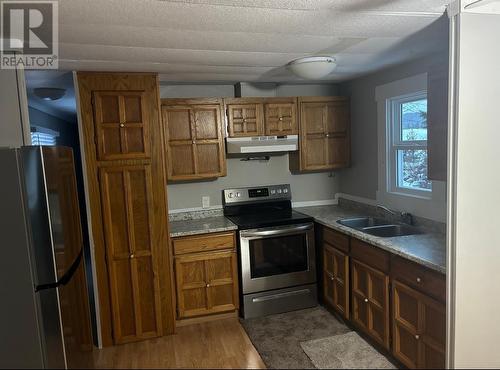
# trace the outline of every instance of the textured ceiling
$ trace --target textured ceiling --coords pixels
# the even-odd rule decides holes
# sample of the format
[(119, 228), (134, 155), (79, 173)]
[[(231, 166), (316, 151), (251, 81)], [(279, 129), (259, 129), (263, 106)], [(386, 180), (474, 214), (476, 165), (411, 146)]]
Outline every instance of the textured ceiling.
[(307, 55), (332, 55), (338, 60), (338, 67), (325, 81), (341, 81), (391, 65), (403, 62), (444, 48), (441, 36), (447, 31), (443, 21), (437, 22), (449, 0), (105, 0), (65, 0), (59, 2), (60, 44), (60, 68), (67, 70), (147, 71), (159, 72), (161, 80), (180, 82), (226, 82), (249, 81), (290, 82), (298, 81), (284, 66), (291, 60)]

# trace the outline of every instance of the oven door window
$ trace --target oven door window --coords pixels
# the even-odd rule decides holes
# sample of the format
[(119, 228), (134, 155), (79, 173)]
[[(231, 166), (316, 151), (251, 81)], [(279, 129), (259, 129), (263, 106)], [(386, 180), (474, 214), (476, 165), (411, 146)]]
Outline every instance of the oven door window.
[(307, 238), (305, 234), (299, 234), (286, 236), (249, 240), (250, 264), (251, 278), (258, 278), (276, 275), (307, 271), (308, 267)]

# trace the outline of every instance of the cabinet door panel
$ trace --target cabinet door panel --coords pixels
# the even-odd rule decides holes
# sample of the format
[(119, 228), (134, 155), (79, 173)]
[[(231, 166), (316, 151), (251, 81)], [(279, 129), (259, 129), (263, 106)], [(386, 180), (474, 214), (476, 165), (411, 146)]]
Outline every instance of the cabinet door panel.
[(328, 154), (328, 165), (332, 167), (345, 167), (349, 165), (349, 159), (350, 155), (349, 142), (348, 138), (345, 136), (338, 137), (328, 137), (326, 142), (326, 146)]
[(206, 144), (196, 144), (197, 170), (197, 174), (217, 174), (221, 172), (220, 156), (222, 155), (220, 145), (217, 143), (210, 143)]
[(296, 103), (281, 103), (279, 104), (265, 104), (265, 117), (266, 135), (293, 135), (297, 134)]
[(133, 293), (133, 287), (131, 267), (128, 258), (113, 261), (110, 265), (110, 283), (114, 286), (112, 287), (113, 315), (114, 319), (113, 323), (116, 340), (119, 342), (125, 340), (129, 337), (134, 337), (137, 331), (135, 318), (136, 316)]
[(179, 176), (184, 176), (191, 175), (196, 173), (195, 168), (193, 149), (192, 145), (190, 144), (182, 144), (170, 145), (169, 149), (170, 153), (169, 158), (170, 166), (169, 171), (170, 177)]
[(261, 111), (261, 104), (231, 104), (227, 106), (228, 112), (228, 128), (230, 137), (253, 136), (258, 136), (263, 135), (263, 125)]
[(348, 128), (349, 118), (349, 106), (344, 102), (334, 102), (327, 105), (326, 133), (346, 133)]
[(207, 278), (208, 284), (207, 288), (208, 302), (208, 307), (211, 312), (219, 312), (233, 310), (238, 307), (237, 280), (237, 273), (236, 252), (224, 252), (214, 253), (207, 257), (205, 264)]
[(190, 113), (190, 108), (188, 107), (162, 106), (164, 123), (167, 128), (167, 140), (172, 141), (191, 141), (193, 138), (190, 122), (191, 122)]
[(301, 122), (305, 123), (304, 128), (304, 132), (307, 134), (325, 134), (325, 121), (327, 116), (326, 105), (325, 103), (302, 103), (301, 112)]
[(349, 318), (349, 298), (348, 261), (348, 256), (342, 252), (325, 243), (324, 246), (324, 269), (325, 273), (324, 280), (324, 296), (329, 304), (347, 319)]
[(194, 120), (195, 126), (195, 136), (197, 140), (203, 139), (206, 140), (216, 140), (221, 136), (220, 127), (220, 110), (219, 106), (194, 106), (193, 111)]
[(199, 257), (184, 256), (186, 257), (177, 257), (175, 261), (176, 271), (177, 302), (178, 308), (178, 317), (182, 318), (194, 316), (206, 313), (208, 309), (207, 304), (206, 287), (207, 283), (204, 259)]
[(353, 272), (352, 279), (353, 311), (353, 320), (357, 324), (369, 335), (383, 346), (388, 348), (389, 344), (389, 279), (387, 275), (364, 264), (356, 260), (352, 260), (351, 268)]
[[(152, 201), (149, 196), (152, 192), (150, 164), (125, 166), (104, 167), (100, 169), (101, 191), (103, 210), (103, 217), (108, 258), (113, 316), (113, 323), (116, 343), (122, 343), (143, 338), (159, 335), (161, 326), (159, 282), (156, 277), (156, 268), (151, 234), (150, 223), (152, 211)], [(143, 327), (143, 321), (147, 327)]]
[(314, 135), (310, 135), (302, 142), (302, 150), (304, 150), (304, 164), (307, 168), (312, 170), (317, 169), (321, 169), (325, 167), (327, 162), (327, 155), (326, 151), (325, 138), (322, 136)]
[(93, 98), (94, 102), (94, 120), (97, 143), (98, 159), (103, 160), (142, 158), (149, 157), (149, 132), (148, 119), (146, 112), (143, 108), (144, 100), (144, 92), (118, 91), (103, 91), (99, 92), (94, 92)]

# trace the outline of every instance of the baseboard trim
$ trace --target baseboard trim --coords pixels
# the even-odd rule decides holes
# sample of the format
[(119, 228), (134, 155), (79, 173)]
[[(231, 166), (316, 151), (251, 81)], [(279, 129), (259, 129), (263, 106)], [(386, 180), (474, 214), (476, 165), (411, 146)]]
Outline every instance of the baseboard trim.
[(292, 202), (292, 206), (296, 208), (299, 207), (305, 207), (318, 206), (333, 205), (337, 205), (339, 200), (335, 199), (331, 199), (329, 200), (324, 200), (310, 201), (296, 202)]
[(216, 314), (205, 316), (196, 317), (185, 319), (176, 320), (176, 328), (197, 324), (214, 321), (232, 318), (237, 318), (238, 316), (238, 311), (235, 311), (227, 313)]
[(353, 201), (370, 205), (375, 206), (379, 203), (376, 200), (357, 196), (344, 193), (336, 193), (335, 196), (337, 202), (339, 198), (342, 198)]

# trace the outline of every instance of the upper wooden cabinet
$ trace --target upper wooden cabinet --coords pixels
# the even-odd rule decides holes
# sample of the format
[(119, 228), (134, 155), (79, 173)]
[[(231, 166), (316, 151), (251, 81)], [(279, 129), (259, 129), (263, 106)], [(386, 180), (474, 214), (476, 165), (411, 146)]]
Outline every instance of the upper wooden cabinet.
[(246, 137), (270, 135), (270, 136), (293, 135), (298, 134), (297, 115), (297, 99), (294, 97), (271, 97), (267, 98), (236, 98), (224, 99), (227, 121), (228, 137)]
[(300, 142), (300, 151), (290, 153), (290, 168), (293, 172), (310, 171), (325, 171), (348, 167), (350, 163), (350, 112), (349, 99), (345, 97), (298, 97), (299, 110)]
[(167, 172), (168, 180), (190, 180), (226, 176), (226, 165), (223, 135), (222, 114), (222, 99), (162, 99), (162, 114), (167, 155)]
[(264, 103), (265, 130), (265, 134), (272, 136), (291, 135), (295, 135), (298, 133), (298, 129), (296, 113), (297, 107), (296, 100), (294, 97), (292, 102), (281, 102), (269, 100)]
[(149, 121), (147, 115), (147, 109), (144, 109), (144, 91), (93, 91), (94, 120), (97, 145), (97, 155), (99, 160), (129, 159), (138, 158), (150, 157), (149, 144)]

